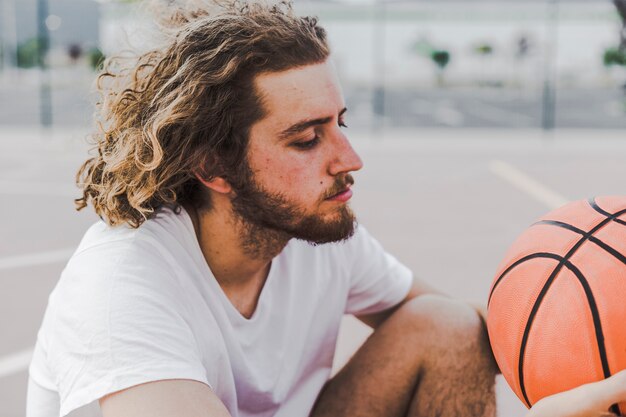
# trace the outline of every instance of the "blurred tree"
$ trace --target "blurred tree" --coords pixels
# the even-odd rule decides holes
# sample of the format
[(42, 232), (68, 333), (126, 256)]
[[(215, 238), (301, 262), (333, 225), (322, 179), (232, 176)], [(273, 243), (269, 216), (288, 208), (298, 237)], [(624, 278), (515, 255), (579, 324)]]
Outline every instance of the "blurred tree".
[(604, 52), (603, 58), (603, 62), (606, 67), (617, 65), (622, 66), (626, 66), (626, 50), (621, 50), (618, 48), (612, 47), (614, 48), (607, 48)]
[(38, 64), (40, 41), (38, 38), (31, 38), (18, 45), (17, 50), (17, 63), (18, 67), (23, 68), (31, 68), (37, 66)]
[(431, 54), (431, 58), (436, 65), (442, 70), (447, 66), (450, 60), (450, 55), (448, 51), (444, 50), (434, 50)]
[(483, 43), (478, 45), (474, 48), (474, 52), (478, 54), (478, 55), (487, 56), (493, 54), (494, 50), (493, 46), (491, 44), (487, 43)]
[(620, 31), (620, 39), (619, 50), (626, 53), (626, 0), (613, 0), (613, 2), (616, 7), (619, 14), (621, 18), (622, 23), (622, 27)]
[(431, 53), (431, 59), (436, 65), (438, 69), (437, 76), (437, 82), (439, 86), (442, 86), (444, 83), (443, 73), (450, 61), (450, 53), (445, 50), (433, 50)]
[(90, 65), (92, 69), (97, 70), (102, 64), (105, 58), (104, 54), (102, 52), (99, 48), (95, 47), (92, 47), (87, 53), (88, 60)]

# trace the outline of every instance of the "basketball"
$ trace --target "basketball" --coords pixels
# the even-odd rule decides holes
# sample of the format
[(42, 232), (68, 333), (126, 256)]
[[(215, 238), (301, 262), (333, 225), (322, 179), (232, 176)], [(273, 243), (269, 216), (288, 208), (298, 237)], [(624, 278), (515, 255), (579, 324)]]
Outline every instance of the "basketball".
[[(489, 335), (495, 358), (506, 380), (518, 397), (529, 407), (544, 397), (588, 383), (604, 379), (626, 367), (626, 196), (611, 196), (573, 202), (549, 213), (530, 226), (511, 246), (497, 270), (489, 295), (487, 321)], [(626, 403), (612, 405), (611, 411), (619, 415), (626, 414)]]

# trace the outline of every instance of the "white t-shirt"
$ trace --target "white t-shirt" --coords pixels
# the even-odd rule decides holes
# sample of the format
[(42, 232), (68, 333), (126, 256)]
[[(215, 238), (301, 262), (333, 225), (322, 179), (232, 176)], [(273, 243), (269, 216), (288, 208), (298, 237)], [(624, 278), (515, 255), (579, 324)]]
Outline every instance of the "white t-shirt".
[(320, 390), (329, 377), (342, 314), (359, 314), (377, 312), (395, 305), (405, 297), (413, 280), (411, 272), (390, 255), (360, 225), (354, 237), (345, 242), (315, 246), (293, 239), (273, 261), (253, 317), (246, 319), (232, 305), (213, 276), (199, 247), (191, 220), (183, 209), (178, 215), (169, 210), (164, 210), (137, 229), (122, 226), (113, 228), (100, 221), (90, 228), (64, 270), (56, 287), (50, 296), (30, 368), (27, 417), (52, 417), (69, 415), (99, 415), (97, 400), (107, 394), (146, 382), (167, 379), (189, 379), (206, 383), (223, 402), (233, 417), (304, 417), (308, 415)]

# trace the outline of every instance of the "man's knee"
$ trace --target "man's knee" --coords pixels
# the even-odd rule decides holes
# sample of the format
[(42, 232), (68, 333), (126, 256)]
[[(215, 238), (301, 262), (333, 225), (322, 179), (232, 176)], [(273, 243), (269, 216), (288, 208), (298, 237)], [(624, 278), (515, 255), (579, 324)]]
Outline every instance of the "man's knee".
[(403, 305), (397, 312), (406, 323), (407, 335), (411, 342), (421, 347), (421, 370), (429, 369), (446, 373), (452, 369), (464, 369), (470, 373), (478, 372), (490, 378), (494, 375), (497, 369), (495, 365), (489, 344), (486, 329), (478, 312), (468, 304), (438, 295), (423, 295)]
[(407, 302), (396, 311), (397, 318), (405, 322), (406, 330), (416, 337), (421, 337), (425, 334), (434, 343), (456, 341), (458, 345), (468, 342), (473, 342), (484, 337), (485, 329), (478, 313), (475, 309), (465, 303), (439, 295), (425, 294)]
[(396, 311), (389, 320), (394, 320), (394, 325), (398, 332), (398, 340), (414, 354), (406, 356), (414, 359), (417, 381), (409, 415), (459, 415), (490, 416), (494, 415), (494, 386), (495, 368), (485, 328), (477, 311), (467, 304), (446, 297), (434, 295), (422, 295), (406, 303)]

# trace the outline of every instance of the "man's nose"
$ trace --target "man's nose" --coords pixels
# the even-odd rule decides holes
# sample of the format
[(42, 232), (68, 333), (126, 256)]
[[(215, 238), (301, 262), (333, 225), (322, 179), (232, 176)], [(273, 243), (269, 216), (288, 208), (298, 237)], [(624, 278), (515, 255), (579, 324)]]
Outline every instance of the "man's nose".
[(356, 153), (345, 135), (341, 134), (336, 140), (336, 145), (334, 150), (335, 154), (331, 156), (331, 161), (329, 165), (329, 174), (334, 176), (343, 173), (360, 170), (363, 166), (363, 162), (357, 153)]

